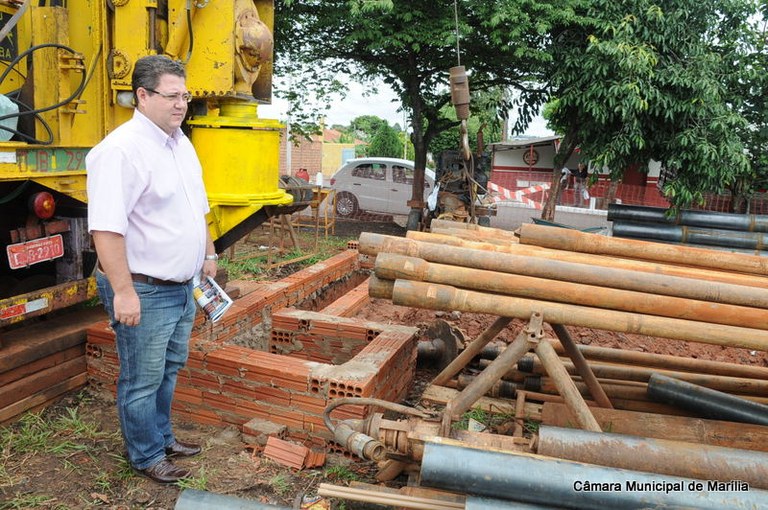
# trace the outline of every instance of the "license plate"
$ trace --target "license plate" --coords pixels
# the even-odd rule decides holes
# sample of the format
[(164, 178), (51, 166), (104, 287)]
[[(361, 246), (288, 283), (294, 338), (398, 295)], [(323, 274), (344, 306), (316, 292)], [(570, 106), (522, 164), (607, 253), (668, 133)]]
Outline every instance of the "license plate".
[(7, 246), (7, 253), (10, 269), (17, 269), (27, 267), (42, 262), (62, 257), (64, 253), (63, 240), (61, 234), (32, 240)]

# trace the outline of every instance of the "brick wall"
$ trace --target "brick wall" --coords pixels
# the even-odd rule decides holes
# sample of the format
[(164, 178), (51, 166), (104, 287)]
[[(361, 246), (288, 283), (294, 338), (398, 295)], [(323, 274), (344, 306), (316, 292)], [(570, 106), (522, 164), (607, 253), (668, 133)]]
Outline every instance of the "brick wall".
[[(264, 285), (236, 301), (224, 317), (215, 324), (206, 323), (198, 316), (191, 341), (189, 362), (180, 373), (173, 406), (176, 416), (196, 422), (218, 426), (233, 425), (241, 427), (255, 417), (287, 427), (288, 436), (326, 445), (332, 437), (323, 422), (323, 411), (330, 401), (336, 398), (360, 396), (398, 401), (405, 397), (415, 374), (417, 328), (395, 325), (386, 325), (333, 315), (289, 308), (360, 267), (357, 252), (349, 250), (280, 281)], [(114, 345), (114, 335), (106, 322), (100, 322), (89, 330), (86, 352), (90, 382), (108, 387), (114, 392), (119, 367)], [(268, 352), (234, 344), (240, 335), (247, 333), (263, 321), (266, 311), (271, 323)], [(367, 297), (358, 290), (326, 307), (346, 316)], [(333, 419), (362, 418), (370, 412), (370, 408), (359, 406), (343, 406), (333, 411)]]

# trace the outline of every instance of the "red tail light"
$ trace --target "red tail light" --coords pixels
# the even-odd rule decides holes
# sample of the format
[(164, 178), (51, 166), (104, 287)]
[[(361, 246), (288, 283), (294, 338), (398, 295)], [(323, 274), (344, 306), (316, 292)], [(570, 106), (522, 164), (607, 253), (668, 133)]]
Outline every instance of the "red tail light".
[(31, 196), (29, 202), (29, 206), (32, 212), (40, 219), (49, 219), (54, 215), (55, 209), (55, 201), (52, 195), (47, 192), (40, 192)]

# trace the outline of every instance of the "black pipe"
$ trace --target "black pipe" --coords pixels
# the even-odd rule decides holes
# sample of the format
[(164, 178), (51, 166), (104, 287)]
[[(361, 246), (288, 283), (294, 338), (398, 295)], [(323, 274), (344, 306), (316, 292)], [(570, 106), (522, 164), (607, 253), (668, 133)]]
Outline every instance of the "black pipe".
[(768, 509), (768, 491), (751, 488), (746, 482), (732, 481), (716, 483), (666, 475), (600, 466), (531, 454), (479, 449), (459, 446), (439, 437), (440, 441), (427, 441), (424, 446), (420, 482), (425, 486), (515, 502), (519, 501), (582, 510), (588, 509), (605, 510), (664, 508), (687, 508), (719, 510), (754, 509)]
[(768, 406), (722, 392), (655, 373), (650, 377), (647, 389), (647, 393), (650, 399), (692, 411), (705, 418), (763, 425), (768, 425)]
[(710, 246), (720, 246), (740, 249), (759, 250), (768, 250), (768, 234), (760, 232), (751, 232), (682, 226), (626, 222), (614, 222), (612, 228), (613, 237), (625, 237), (639, 239), (646, 239), (680, 243), (686, 243)]
[(660, 223), (676, 225), (682, 225), (751, 232), (768, 232), (768, 215), (754, 215), (695, 210), (681, 210), (676, 216), (667, 216), (667, 209), (655, 207), (614, 204), (609, 204), (607, 217), (608, 221), (624, 220), (634, 222)]

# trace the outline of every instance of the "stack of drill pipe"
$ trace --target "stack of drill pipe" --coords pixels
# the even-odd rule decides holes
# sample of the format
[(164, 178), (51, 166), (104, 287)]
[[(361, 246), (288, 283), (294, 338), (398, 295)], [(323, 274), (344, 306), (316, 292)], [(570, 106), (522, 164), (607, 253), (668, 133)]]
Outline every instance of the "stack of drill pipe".
[(592, 235), (569, 229), (561, 229), (524, 223), (519, 230), (520, 243), (576, 252), (615, 256), (633, 259), (649, 260), (712, 269), (721, 269), (726, 268), (730, 271), (758, 275), (768, 274), (768, 259), (759, 256), (734, 253), (726, 253), (707, 249), (657, 243), (635, 240)]
[[(748, 483), (750, 488), (768, 489), (768, 453), (755, 451), (663, 439), (641, 438), (628, 435), (605, 432), (601, 433), (542, 425), (538, 430), (536, 449), (537, 454), (598, 465), (705, 480), (738, 480)], [(643, 455), (637, 455), (637, 451), (642, 451)]]
[[(615, 409), (631, 411), (660, 413), (672, 415), (693, 416), (691, 412), (667, 404), (649, 401), (645, 395), (647, 388), (630, 387), (601, 380), (601, 386), (608, 395), (612, 405)], [(525, 395), (526, 401), (535, 402), (547, 402), (564, 403), (563, 399), (548, 380), (546, 388), (538, 384), (534, 386), (525, 383), (517, 383), (503, 380), (496, 383), (486, 395), (490, 397), (513, 399), (521, 394)], [(576, 387), (585, 399), (588, 406), (597, 407), (596, 403), (590, 399), (591, 395), (586, 385), (579, 378), (575, 378)], [(459, 389), (465, 388), (474, 380), (474, 376), (466, 374), (461, 374), (457, 377), (455, 386)]]
[[(768, 395), (768, 380), (716, 375), (703, 373), (678, 371), (644, 367), (613, 364), (592, 361), (590, 365), (593, 372), (599, 379), (605, 380), (609, 379), (641, 383), (644, 388), (653, 374), (660, 374), (709, 388), (738, 395), (761, 397), (760, 401), (768, 401), (764, 396)], [(531, 375), (547, 375), (538, 358), (531, 356), (518, 361), (518, 370), (511, 371), (505, 379), (512, 380)], [(569, 374), (578, 375), (573, 363), (568, 358), (560, 358)]]
[(476, 224), (452, 221), (449, 220), (433, 219), (430, 224), (430, 229), (434, 229), (445, 228), (458, 230), (473, 231), (483, 233), (490, 237), (494, 237), (512, 239), (516, 240), (516, 235), (512, 232), (506, 230), (490, 227), (483, 226)]
[(680, 243), (692, 246), (700, 246), (759, 254), (768, 248), (768, 216), (725, 213), (686, 210), (680, 211), (674, 216), (667, 216), (667, 209), (641, 206), (633, 206), (610, 204), (607, 220), (613, 222), (612, 232), (614, 237), (653, 240), (670, 243)]
[(587, 264), (592, 267), (602, 267), (651, 273), (663, 276), (674, 276), (704, 280), (718, 281), (738, 285), (753, 286), (765, 288), (767, 283), (761, 279), (756, 280), (750, 275), (726, 272), (701, 268), (688, 267), (671, 264), (663, 264), (642, 260), (590, 253), (583, 253), (543, 247), (534, 245), (514, 243), (503, 245), (465, 240), (448, 235), (415, 231), (410, 231), (406, 234), (407, 238), (415, 241), (480, 250), (514, 254), (524, 256), (568, 262)]
[[(638, 411), (614, 409), (591, 408), (592, 413), (604, 431), (608, 431), (629, 435), (689, 442), (768, 452), (768, 442), (764, 440), (768, 435), (768, 427), (760, 425), (721, 420)], [(575, 427), (575, 423), (569, 415), (566, 406), (559, 402), (545, 402), (542, 407), (541, 418), (542, 424), (562, 427)]]
[[(692, 478), (644, 472), (560, 459), (541, 455), (470, 448), (442, 437), (425, 443), (420, 478), (422, 485), (480, 496), (491, 497), (513, 502), (550, 505), (555, 508), (592, 509), (644, 508), (753, 509), (768, 507), (768, 491), (750, 488), (748, 482), (738, 481), (721, 486)], [(510, 502), (509, 508), (517, 507)]]
[(516, 243), (519, 241), (513, 232), (474, 224), (435, 219), (430, 223), (430, 231), (433, 233), (447, 236), (472, 242), (483, 242), (498, 245), (503, 245), (511, 243)]
[[(456, 310), (527, 319), (535, 312), (541, 312), (548, 322), (622, 332), (760, 350), (768, 350), (768, 323), (763, 320), (768, 306), (768, 295), (763, 289), (713, 281), (661, 276), (643, 272), (604, 268), (598, 271), (588, 265), (489, 251), (439, 245), (365, 232), (360, 237), (360, 253), (376, 256), (375, 273), (378, 279), (393, 281), (391, 298), (394, 304), (448, 311)], [(554, 230), (569, 230), (545, 227)]]

